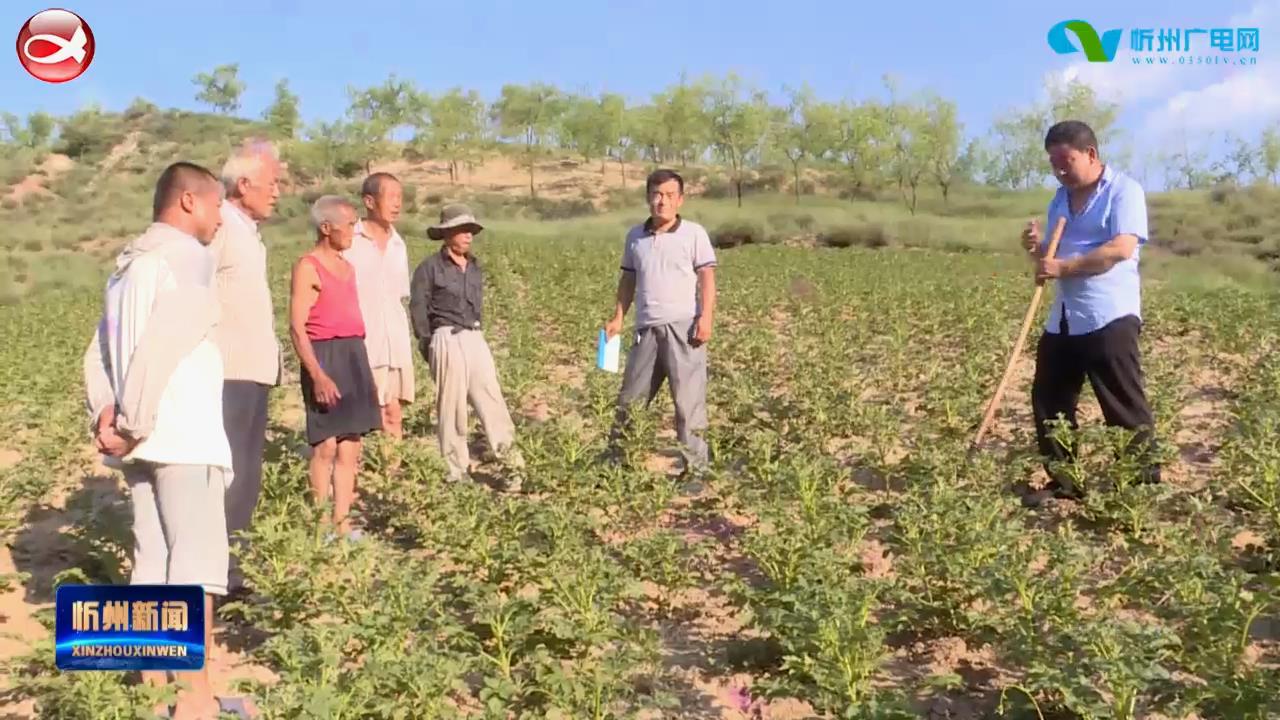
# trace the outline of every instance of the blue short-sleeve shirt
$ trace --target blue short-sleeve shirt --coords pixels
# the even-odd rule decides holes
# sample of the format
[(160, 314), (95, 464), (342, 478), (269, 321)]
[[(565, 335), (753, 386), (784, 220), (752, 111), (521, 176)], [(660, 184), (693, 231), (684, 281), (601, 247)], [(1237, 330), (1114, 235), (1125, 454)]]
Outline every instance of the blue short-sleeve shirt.
[[(1048, 227), (1051, 231), (1060, 216), (1068, 219), (1055, 257), (1064, 259), (1087, 254), (1121, 234), (1136, 235), (1140, 247), (1148, 240), (1148, 222), (1144, 191), (1137, 181), (1107, 165), (1097, 187), (1080, 214), (1071, 213), (1067, 188), (1060, 188), (1048, 206)], [(1141, 319), (1140, 306), (1139, 251), (1136, 247), (1133, 256), (1116, 264), (1106, 272), (1095, 276), (1056, 279), (1054, 298), (1046, 326), (1046, 332), (1057, 334), (1065, 314), (1069, 335), (1080, 335), (1098, 330), (1115, 320), (1131, 315)], [(1046, 248), (1050, 239), (1048, 231), (1041, 244)]]

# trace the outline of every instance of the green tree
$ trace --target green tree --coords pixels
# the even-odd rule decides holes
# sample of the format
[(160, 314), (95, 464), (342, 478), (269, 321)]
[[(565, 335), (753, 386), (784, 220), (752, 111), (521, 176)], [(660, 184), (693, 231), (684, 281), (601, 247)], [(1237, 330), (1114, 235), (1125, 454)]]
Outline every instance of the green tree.
[(1273, 185), (1278, 183), (1280, 172), (1280, 124), (1270, 126), (1263, 131), (1259, 148), (1259, 163)]
[(1208, 160), (1208, 153), (1200, 148), (1193, 147), (1184, 128), (1177, 141), (1170, 143), (1170, 149), (1161, 155), (1165, 171), (1165, 187), (1181, 186), (1188, 190), (1193, 190), (1208, 183), (1211, 175)]
[(890, 136), (891, 160), (888, 167), (891, 177), (895, 180), (904, 203), (914, 216), (918, 201), (918, 187), (932, 167), (933, 152), (928, 118), (924, 109), (918, 105), (892, 99), (886, 108), (887, 125)]
[(448, 161), (451, 183), (457, 183), (461, 177), (460, 166), (464, 163), (478, 158), (484, 143), (485, 104), (476, 91), (465, 91), (457, 86), (435, 99), (424, 98), (414, 122), (416, 130), (412, 145), (415, 149), (426, 155), (442, 158)]
[(28, 142), (31, 147), (38, 148), (46, 146), (52, 137), (56, 124), (56, 119), (51, 115), (42, 111), (37, 111), (29, 115), (27, 122)]
[(683, 75), (679, 83), (654, 96), (653, 106), (655, 110), (658, 134), (655, 161), (668, 163), (678, 161), (682, 167), (701, 157), (712, 140), (711, 118), (708, 113), (708, 104), (713, 83), (708, 77), (690, 83)]
[(924, 129), (927, 145), (927, 163), (929, 171), (941, 190), (943, 196), (944, 204), (948, 202), (949, 192), (956, 178), (960, 158), (961, 126), (957, 118), (957, 108), (955, 103), (933, 94), (927, 99), (924, 111)]
[(566, 99), (565, 111), (561, 119), (561, 138), (568, 148), (582, 155), (585, 162), (590, 162), (597, 157), (601, 158), (601, 174), (605, 175), (607, 151), (614, 145), (613, 128), (607, 115), (603, 97), (597, 98), (574, 96)]
[[(1049, 99), (1045, 114), (1043, 134), (1053, 123), (1068, 120), (1077, 120), (1087, 123), (1098, 138), (1100, 145), (1113, 149), (1120, 144), (1121, 136), (1116, 127), (1119, 110), (1119, 105), (1101, 99), (1092, 87), (1076, 79), (1064, 80), (1051, 78), (1045, 85)], [(1043, 136), (1037, 146), (1043, 153)]]
[(22, 121), (17, 115), (7, 112), (0, 114), (0, 120), (3, 124), (8, 143), (33, 149), (39, 149), (47, 146), (57, 125), (57, 120), (51, 115), (42, 111), (36, 111), (29, 115), (24, 126)]
[(492, 105), (490, 112), (492, 119), (497, 123), (501, 136), (518, 140), (524, 144), (519, 160), (529, 171), (531, 197), (536, 197), (535, 169), (537, 161), (544, 153), (553, 136), (564, 107), (564, 98), (559, 90), (549, 84), (535, 83), (529, 86), (509, 84), (502, 86), (499, 99)]
[(649, 162), (654, 163), (662, 162), (661, 146), (663, 134), (658, 106), (650, 104), (637, 106), (628, 110), (627, 128), (632, 150)]
[(605, 128), (605, 136), (608, 140), (607, 152), (618, 162), (621, 175), (622, 187), (626, 188), (626, 163), (633, 158), (631, 117), (624, 97), (615, 93), (604, 93), (600, 99), (600, 119)]
[(289, 90), (287, 79), (281, 79), (275, 86), (275, 96), (273, 101), (263, 113), (263, 117), (271, 127), (277, 138), (285, 139), (294, 137), (300, 125), (300, 97)]
[(0, 120), (3, 124), (6, 137), (5, 142), (16, 145), (26, 145), (26, 132), (21, 120), (16, 114), (7, 111), (0, 114)]
[(763, 92), (745, 87), (739, 78), (731, 73), (709, 95), (708, 116), (713, 147), (717, 155), (728, 163), (734, 185), (738, 206), (742, 207), (742, 185), (744, 169), (751, 158), (759, 152), (769, 125), (770, 108)]
[(1237, 183), (1244, 184), (1249, 177), (1256, 177), (1261, 152), (1254, 149), (1247, 140), (1239, 136), (1229, 133), (1226, 138), (1226, 154), (1223, 160), (1223, 175), (1228, 176)]
[(988, 182), (1016, 189), (1029, 188), (1042, 181), (1046, 173), (1045, 155), (1043, 147), (1043, 138), (1047, 129), (1044, 116), (1038, 109), (1011, 112), (1009, 116), (997, 121), (992, 128), (992, 145), (995, 149), (986, 172)]
[(984, 180), (984, 175), (991, 162), (991, 152), (987, 146), (981, 138), (971, 138), (958, 157), (952, 171), (953, 180), (965, 182), (978, 182)]
[(769, 142), (772, 150), (786, 159), (791, 164), (793, 176), (793, 188), (796, 205), (800, 204), (801, 186), (800, 171), (804, 161), (818, 161), (837, 145), (839, 136), (839, 109), (830, 103), (820, 102), (810, 87), (806, 85), (798, 89), (788, 89), (789, 103), (786, 108), (773, 108)]
[(232, 114), (240, 108), (240, 98), (245, 89), (245, 85), (238, 77), (238, 62), (216, 67), (212, 73), (199, 73), (193, 79), (193, 83), (199, 87), (200, 91), (196, 96), (196, 100), (211, 106), (216, 111), (223, 114)]
[(285, 158), (289, 164), (291, 173), (295, 172), (304, 177), (315, 180), (350, 177), (358, 174), (365, 165), (363, 154), (358, 146), (359, 137), (348, 122), (338, 120), (333, 122), (318, 122), (305, 129), (303, 133), (306, 142), (291, 142), (286, 144), (284, 150)]
[(838, 138), (836, 144), (836, 154), (848, 169), (852, 183), (853, 195), (855, 199), (867, 185), (872, 184), (880, 177), (889, 161), (889, 153), (891, 149), (887, 112), (883, 106), (872, 101), (862, 103), (846, 102), (841, 104), (839, 111)]
[(347, 131), (364, 150), (365, 173), (372, 172), (372, 163), (393, 153), (392, 143), (395, 131), (408, 123), (424, 100), (416, 91), (412, 82), (398, 80), (393, 73), (382, 84), (362, 89), (347, 87), (349, 102)]

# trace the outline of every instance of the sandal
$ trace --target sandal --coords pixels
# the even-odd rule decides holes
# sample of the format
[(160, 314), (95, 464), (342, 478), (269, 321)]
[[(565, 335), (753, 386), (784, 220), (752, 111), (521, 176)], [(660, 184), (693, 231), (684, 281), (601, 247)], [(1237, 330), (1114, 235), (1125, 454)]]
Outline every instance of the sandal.
[(250, 706), (250, 700), (245, 697), (218, 697), (219, 709), (220, 714), (230, 714), (242, 720), (253, 720), (258, 717), (256, 710), (251, 713)]

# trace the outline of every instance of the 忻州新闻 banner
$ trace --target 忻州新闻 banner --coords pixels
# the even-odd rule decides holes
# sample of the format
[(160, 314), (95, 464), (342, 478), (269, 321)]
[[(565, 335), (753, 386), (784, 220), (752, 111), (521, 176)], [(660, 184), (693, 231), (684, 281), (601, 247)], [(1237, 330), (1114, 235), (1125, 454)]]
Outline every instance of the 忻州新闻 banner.
[(64, 585), (57, 588), (55, 608), (55, 643), (56, 665), (61, 670), (129, 671), (140, 670), (191, 671), (203, 668), (206, 654), (204, 630), (204, 589), (197, 585)]

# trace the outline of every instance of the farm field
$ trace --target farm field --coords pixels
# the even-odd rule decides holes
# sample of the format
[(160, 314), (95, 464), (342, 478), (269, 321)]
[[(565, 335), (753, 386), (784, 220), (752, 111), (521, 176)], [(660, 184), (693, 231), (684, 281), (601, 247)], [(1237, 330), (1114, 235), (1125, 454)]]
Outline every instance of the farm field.
[[(1262, 718), (1280, 715), (1280, 312), (1267, 282), (1244, 282), (1203, 260), (1156, 253), (1145, 266), (1143, 360), (1169, 468), (1162, 486), (1142, 486), (1085, 392), (1078, 477), (1090, 492), (1086, 501), (1028, 511), (1019, 502), (1024, 486), (1040, 482), (1029, 403), (1031, 344), (986, 447), (966, 463), (965, 448), (1005, 362), (1032, 289), (1029, 267), (1013, 253), (1023, 208), (1043, 207), (1035, 197), (976, 224), (952, 218), (930, 220), (952, 235), (924, 243), (899, 223), (888, 247), (815, 247), (785, 242), (722, 249), (708, 397), (715, 470), (702, 489), (675, 480), (671, 405), (664, 392), (628, 442), (628, 468), (598, 465), (620, 378), (593, 369), (595, 334), (611, 305), (626, 212), (566, 222), (499, 220), (476, 243), (487, 273), (487, 332), (530, 471), (523, 495), (443, 482), (423, 362), (404, 444), (370, 443), (359, 480), (368, 540), (359, 544), (326, 543), (308, 496), (296, 370), (274, 394), (264, 492), (243, 562), (253, 593), (247, 602), (220, 608), (213, 665), (221, 691), (240, 686), (269, 718)], [(144, 716), (153, 699), (124, 675), (56, 672), (49, 630), (54, 589), (59, 582), (118, 582), (127, 577), (130, 541), (125, 487), (90, 453), (81, 408), (80, 357), (98, 308), (98, 290), (88, 282), (34, 290), (0, 310), (5, 355), (0, 376), (0, 592), (0, 717), (119, 718)], [(282, 335), (287, 269), (306, 241), (299, 218), (265, 229)], [(729, 206), (698, 200), (685, 207), (689, 218), (732, 219)], [(869, 202), (857, 222), (900, 223), (901, 218)], [(850, 217), (833, 204), (811, 212), (821, 225)], [(419, 236), (409, 239), (412, 264), (436, 247)], [(780, 198), (758, 214), (784, 212)]]

